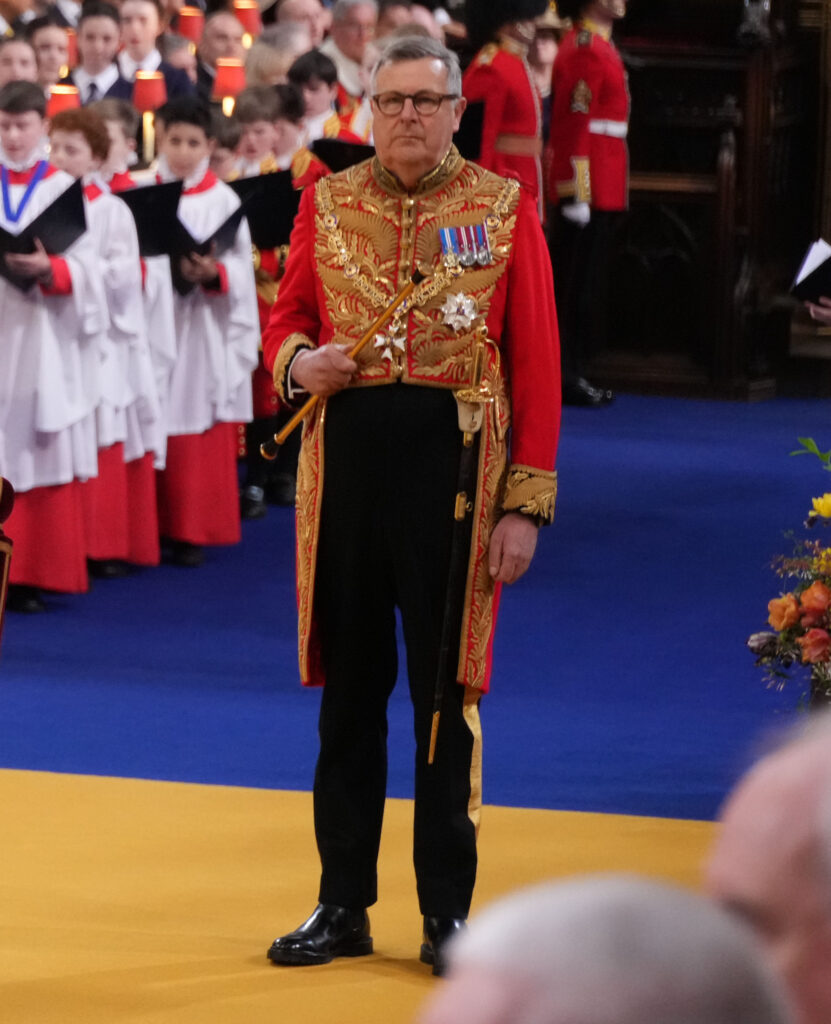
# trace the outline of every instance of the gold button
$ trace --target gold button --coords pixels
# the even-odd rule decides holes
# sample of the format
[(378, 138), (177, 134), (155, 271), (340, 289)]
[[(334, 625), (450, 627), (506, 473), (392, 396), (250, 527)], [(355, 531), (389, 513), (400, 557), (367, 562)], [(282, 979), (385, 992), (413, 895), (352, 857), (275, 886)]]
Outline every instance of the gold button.
[(415, 200), (411, 197), (406, 197), (403, 201), (403, 206), (407, 209), (411, 209), (415, 204)]

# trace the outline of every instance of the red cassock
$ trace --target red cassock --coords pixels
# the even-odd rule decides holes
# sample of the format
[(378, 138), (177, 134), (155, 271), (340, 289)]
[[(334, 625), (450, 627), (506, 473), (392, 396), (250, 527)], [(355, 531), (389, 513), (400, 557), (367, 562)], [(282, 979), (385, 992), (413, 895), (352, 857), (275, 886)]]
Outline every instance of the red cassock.
[(484, 102), (483, 133), (479, 164), (502, 176), (515, 178), (534, 200), (538, 200), (542, 193), (541, 155), (542, 151), (541, 120), (541, 102), (522, 48), (508, 39), (501, 44), (491, 43), (479, 51), (463, 77), (463, 93), (469, 103)]
[[(398, 383), (456, 390), (468, 388), (476, 346), (484, 342), (483, 385), (490, 396), (481, 428), (479, 475), (457, 681), (478, 689), (487, 689), (498, 594), (490, 575), (487, 555), (490, 533), (499, 511), (517, 511), (547, 523), (553, 516), (556, 487), (554, 468), (560, 412), (559, 351), (550, 262), (535, 206), (517, 185), (462, 159), (455, 149), (410, 193), (374, 159), (320, 181), (303, 194), (278, 299), (263, 338), (264, 355), (283, 397), (287, 397), (287, 375), (292, 358), (301, 348), (336, 343), (355, 343), (410, 279), (416, 265), (429, 276), (412, 293), (409, 310), (361, 351), (351, 388), (376, 387)], [(324, 682), (313, 603), (322, 485), (322, 426), (327, 400), (321, 400), (305, 425), (298, 472), (297, 533), (300, 669), (304, 683)], [(453, 271), (445, 266), (442, 240), (458, 240), (477, 231), (489, 242), (489, 256)], [(481, 343), (477, 317), (483, 317), (488, 339)]]
[(589, 21), (581, 21), (563, 39), (554, 64), (552, 82), (553, 95), (550, 140), (552, 152), (549, 194), (552, 201), (571, 199), (578, 202), (588, 202), (595, 209), (613, 211), (626, 209), (628, 202), (628, 153), (626, 140), (630, 105), (626, 74), (619, 52), (609, 38)]

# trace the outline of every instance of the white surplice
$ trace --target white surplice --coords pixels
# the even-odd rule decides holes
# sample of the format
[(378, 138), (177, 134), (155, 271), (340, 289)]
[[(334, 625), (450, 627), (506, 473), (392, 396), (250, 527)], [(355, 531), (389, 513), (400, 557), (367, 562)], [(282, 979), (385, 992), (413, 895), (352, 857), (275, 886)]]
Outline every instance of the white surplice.
[[(68, 483), (74, 479), (85, 479), (97, 475), (97, 452), (95, 414), (100, 392), (97, 339), (105, 323), (98, 258), (90, 235), (86, 231), (63, 255), (72, 283), (71, 295), (47, 295), (35, 284), (24, 293), (0, 277), (0, 471), (21, 493), (37, 487)], [(0, 226), (17, 235), (74, 182), (68, 174), (51, 168), (36, 186), (17, 223), (9, 219), (0, 203)], [(13, 183), (9, 187), (10, 210), (17, 211), (27, 186)]]
[[(233, 246), (216, 257), (224, 269), (228, 287), (224, 294), (197, 286), (184, 297), (174, 292), (177, 360), (170, 375), (166, 416), (169, 435), (201, 434), (217, 422), (247, 422), (253, 416), (251, 374), (257, 364), (260, 338), (257, 301), (252, 262), (251, 238), (247, 222), (243, 220), (239, 227)], [(234, 191), (208, 171), (200, 167), (194, 187), (188, 180), (179, 204), (178, 216), (196, 242), (200, 242), (210, 237), (237, 208), (240, 201)], [(160, 160), (160, 173), (165, 176), (165, 168)]]

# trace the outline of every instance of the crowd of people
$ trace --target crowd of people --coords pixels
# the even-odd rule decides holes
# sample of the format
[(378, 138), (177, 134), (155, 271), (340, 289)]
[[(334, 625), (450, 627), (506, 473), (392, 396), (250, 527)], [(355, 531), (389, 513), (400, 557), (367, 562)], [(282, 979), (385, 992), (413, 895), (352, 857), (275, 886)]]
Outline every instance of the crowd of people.
[[(209, 245), (209, 251), (150, 254), (142, 237), (151, 206), (132, 207), (135, 225), (117, 194), (177, 179), (184, 184), (178, 217), (202, 249), (240, 199), (222, 183), (287, 170), (299, 192), (331, 171), (313, 149), (320, 139), (346, 143), (363, 159), (374, 139), (370, 73), (386, 40), (408, 34), (447, 42), (469, 65), (462, 88), (471, 105), (483, 107), (473, 141), (481, 165), (517, 180), (538, 204), (539, 216), (553, 220), (550, 202), (571, 208), (551, 174), (543, 175), (543, 132), (549, 132), (551, 100), (538, 85), (550, 81), (557, 42), (568, 26), (544, 0), (502, 0), (493, 4), (427, 6), (405, 0), (279, 0), (264, 10), (260, 31), (250, 34), (231, 1), (208, 8), (198, 43), (186, 38), (181, 4), (150, 0), (34, 2), (0, 5), (0, 145), (5, 169), (3, 229), (29, 239), (34, 218), (65, 216), (65, 202), (47, 211), (73, 178), (81, 179), (88, 231), (59, 251), (47, 242), (32, 254), (6, 254), (0, 286), (0, 301), (11, 335), (38, 333), (29, 363), (9, 344), (0, 411), (0, 469), (19, 494), (7, 531), (17, 544), (7, 600), (10, 611), (45, 610), (44, 591), (84, 592), (91, 576), (116, 576), (163, 559), (194, 568), (203, 562), (205, 545), (234, 543), (240, 537), (240, 517), (263, 517), (269, 503), (293, 504), (298, 440), (292, 437), (273, 466), (260, 458), (260, 447), (286, 416), (258, 350), (286, 261), (288, 236), (274, 247), (257, 248), (243, 271), (250, 240), (244, 219), (231, 246)], [(133, 105), (137, 77), (156, 75), (164, 86), (150, 123)], [(231, 99), (217, 92), (217, 69), (229, 63), (244, 67), (244, 89)], [(564, 385), (564, 399), (598, 405), (612, 398), (571, 375)], [(23, 122), (32, 127), (23, 150), (14, 141)], [(246, 463), (239, 495), (235, 459)], [(188, 146), (200, 161), (176, 162)], [(68, 104), (71, 118), (47, 116)], [(47, 356), (54, 345), (64, 366)]]

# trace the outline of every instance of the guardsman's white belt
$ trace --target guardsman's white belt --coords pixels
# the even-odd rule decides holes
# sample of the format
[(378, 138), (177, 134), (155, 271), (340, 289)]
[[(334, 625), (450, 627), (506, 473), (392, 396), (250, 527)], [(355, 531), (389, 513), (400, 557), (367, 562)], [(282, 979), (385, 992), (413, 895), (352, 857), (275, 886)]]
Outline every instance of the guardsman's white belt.
[(592, 134), (609, 136), (622, 139), (627, 137), (628, 131), (628, 123), (625, 121), (619, 121), (603, 119), (593, 119), (589, 121), (589, 132)]

